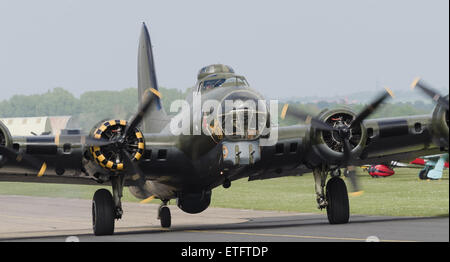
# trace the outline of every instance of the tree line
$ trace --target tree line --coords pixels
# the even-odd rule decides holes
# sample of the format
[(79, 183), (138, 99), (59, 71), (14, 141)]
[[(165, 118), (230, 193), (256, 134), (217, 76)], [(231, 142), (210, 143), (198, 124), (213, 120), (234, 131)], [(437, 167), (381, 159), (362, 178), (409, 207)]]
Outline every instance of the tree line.
[[(89, 91), (84, 93), (78, 98), (68, 91), (62, 88), (55, 88), (43, 94), (29, 95), (15, 95), (9, 99), (0, 102), (0, 117), (24, 117), (47, 116), (73, 116), (68, 126), (71, 128), (81, 128), (87, 132), (97, 123), (101, 120), (108, 119), (128, 119), (138, 110), (138, 95), (137, 88), (128, 88), (118, 91)], [(184, 98), (187, 91), (184, 92), (176, 89), (159, 88), (163, 95), (162, 102), (164, 108), (168, 113), (171, 101)]]
[[(55, 88), (43, 94), (29, 95), (16, 95), (7, 100), (0, 101), (0, 117), (23, 117), (46, 116), (58, 116), (69, 115), (73, 117), (69, 127), (74, 128), (81, 128), (88, 132), (98, 121), (106, 119), (128, 119), (137, 111), (138, 105), (138, 95), (137, 88), (129, 88), (118, 91), (93, 91), (85, 92), (78, 98), (68, 91), (62, 88)], [(407, 102), (389, 103), (382, 107), (370, 117), (380, 117), (403, 116), (430, 113), (434, 106), (420, 101), (413, 102), (415, 103)], [(290, 101), (289, 104), (311, 114), (316, 114), (325, 108), (333, 108), (339, 106), (337, 103), (330, 103), (323, 101), (316, 103), (301, 103), (298, 101)], [(162, 94), (162, 103), (166, 112), (170, 112), (170, 105), (173, 100), (185, 98), (188, 93), (191, 89), (183, 91), (161, 87), (160, 90)], [(357, 112), (362, 111), (364, 104), (351, 104), (347, 105)], [(291, 119), (280, 120), (280, 125), (287, 125), (296, 123)], [(281, 111), (282, 105), (280, 102), (279, 111)]]

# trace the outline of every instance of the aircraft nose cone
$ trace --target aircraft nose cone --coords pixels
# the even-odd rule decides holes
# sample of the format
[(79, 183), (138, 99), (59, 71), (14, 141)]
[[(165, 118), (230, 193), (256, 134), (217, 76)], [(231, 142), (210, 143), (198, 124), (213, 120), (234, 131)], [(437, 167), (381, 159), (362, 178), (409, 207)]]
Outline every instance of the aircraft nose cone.
[(225, 132), (225, 136), (234, 140), (238, 140), (257, 139), (267, 125), (268, 113), (266, 102), (257, 94), (244, 90), (231, 93), (221, 102), (222, 112), (220, 119), (222, 124), (222, 128)]

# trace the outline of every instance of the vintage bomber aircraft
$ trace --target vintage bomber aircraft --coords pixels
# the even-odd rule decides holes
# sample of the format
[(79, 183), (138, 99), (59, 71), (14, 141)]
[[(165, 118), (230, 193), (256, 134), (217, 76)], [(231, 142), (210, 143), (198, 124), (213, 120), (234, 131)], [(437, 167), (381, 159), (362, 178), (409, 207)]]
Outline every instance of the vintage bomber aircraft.
[[(182, 109), (176, 117), (192, 119), (197, 117), (209, 132), (194, 135), (199, 126), (191, 125), (187, 133), (173, 134), (170, 127), (171, 120), (161, 106), (150, 40), (147, 28), (144, 23), (141, 34), (138, 55), (138, 69), (139, 111), (129, 120), (112, 120), (97, 124), (89, 134), (71, 133), (49, 136), (12, 137), (5, 126), (0, 123), (0, 181), (81, 184), (107, 184), (112, 186), (112, 194), (104, 188), (95, 192), (92, 205), (93, 229), (95, 235), (113, 235), (115, 219), (122, 218), (121, 198), (124, 187), (128, 187), (133, 195), (142, 199), (162, 199), (158, 214), (162, 227), (171, 227), (171, 215), (167, 204), (170, 199), (177, 199), (178, 207), (188, 213), (200, 213), (210, 205), (212, 188), (222, 185), (228, 188), (233, 180), (246, 177), (255, 180), (313, 172), (314, 176), (318, 207), (326, 209), (330, 224), (348, 223), (349, 217), (349, 205), (346, 185), (340, 177), (340, 168), (348, 166), (411, 159), (424, 155), (436, 154), (448, 150), (449, 130), (448, 96), (443, 98), (421, 80), (412, 83), (433, 98), (437, 105), (430, 115), (375, 119), (365, 120), (389, 95), (389, 91), (383, 93), (358, 114), (346, 108), (325, 110), (315, 117), (303, 113), (292, 107), (283, 106), (282, 117), (289, 116), (299, 120), (299, 125), (279, 127), (273, 123), (274, 117), (265, 106), (252, 111), (238, 102), (263, 98), (250, 88), (244, 77), (236, 75), (230, 67), (222, 65), (211, 65), (200, 70), (196, 89), (188, 100), (191, 104), (187, 111), (193, 112), (194, 94), (202, 94), (200, 104), (209, 99), (222, 100), (216, 114), (203, 119), (209, 113), (201, 111), (201, 116), (188, 115)], [(234, 126), (230, 133), (220, 129), (220, 124), (228, 117), (234, 124), (239, 116), (243, 116), (246, 128), (251, 117), (265, 119), (265, 125), (239, 133)], [(278, 137), (275, 144), (260, 145), (261, 141), (277, 131)], [(231, 110), (224, 112), (222, 101), (237, 102)]]

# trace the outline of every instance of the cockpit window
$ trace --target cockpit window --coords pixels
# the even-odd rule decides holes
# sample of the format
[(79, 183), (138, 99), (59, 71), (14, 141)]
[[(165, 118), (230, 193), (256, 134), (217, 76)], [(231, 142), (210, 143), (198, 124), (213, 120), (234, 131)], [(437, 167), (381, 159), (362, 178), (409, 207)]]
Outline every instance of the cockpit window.
[(248, 84), (245, 78), (237, 77), (230, 77), (228, 78), (222, 78), (216, 79), (206, 80), (200, 83), (199, 90), (200, 91), (205, 91), (213, 89), (218, 87), (237, 86), (248, 86)]
[(203, 82), (202, 90), (209, 90), (220, 86), (224, 83), (226, 79), (215, 79), (211, 80), (207, 80)]
[(223, 84), (221, 85), (224, 86), (247, 86), (247, 83), (241, 79), (240, 79), (236, 77), (230, 77), (232, 78), (227, 78)]

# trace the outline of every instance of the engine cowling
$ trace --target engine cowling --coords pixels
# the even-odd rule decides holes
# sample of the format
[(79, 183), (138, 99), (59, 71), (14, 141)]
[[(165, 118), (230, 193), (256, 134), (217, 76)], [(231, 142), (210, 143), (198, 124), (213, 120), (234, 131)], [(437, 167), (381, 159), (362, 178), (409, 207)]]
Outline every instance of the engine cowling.
[(7, 127), (0, 121), (0, 144), (1, 146), (10, 147), (12, 143), (12, 137)]
[[(145, 144), (142, 132), (137, 127), (133, 133), (125, 138), (125, 143), (122, 144), (116, 143), (110, 145), (90, 147), (90, 151), (95, 162), (105, 169), (112, 171), (122, 171), (124, 167), (124, 157), (122, 150), (123, 149), (129, 153), (132, 161), (137, 161), (144, 155)], [(108, 121), (105, 121), (92, 131), (90, 135), (96, 139), (100, 139), (112, 141), (122, 136), (123, 133), (127, 125), (127, 121), (123, 120), (112, 120)]]
[[(440, 105), (438, 105), (440, 104), (436, 105), (433, 111), (432, 116), (431, 130), (433, 137), (433, 142), (437, 145), (441, 147), (448, 148), (449, 146), (449, 111)], [(447, 97), (447, 101), (448, 99), (448, 94)]]
[[(319, 131), (312, 128), (311, 133), (311, 144), (316, 157), (318, 163), (325, 161), (327, 163), (331, 165), (342, 163), (344, 157), (343, 150), (343, 142), (335, 131)], [(350, 127), (352, 121), (355, 119), (356, 115), (350, 108), (340, 108), (338, 109), (327, 109), (322, 111), (317, 117), (328, 124), (333, 127)], [(359, 126), (351, 128), (351, 131), (349, 141), (352, 149), (351, 154), (355, 156), (359, 155), (364, 148), (367, 138), (367, 132), (362, 124)]]

